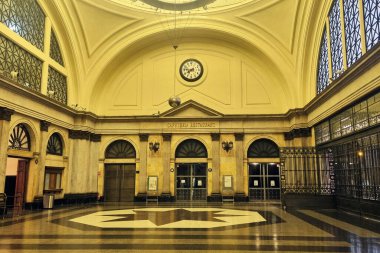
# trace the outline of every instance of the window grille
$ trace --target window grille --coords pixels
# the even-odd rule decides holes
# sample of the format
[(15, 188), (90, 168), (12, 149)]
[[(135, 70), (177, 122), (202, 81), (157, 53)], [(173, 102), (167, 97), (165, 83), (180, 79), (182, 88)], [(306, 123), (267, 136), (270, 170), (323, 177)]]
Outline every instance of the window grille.
[(332, 78), (334, 79), (338, 77), (343, 69), (343, 61), (342, 38), (342, 29), (340, 19), (340, 0), (334, 0), (332, 8), (329, 15), (330, 39), (331, 54), (332, 62)]
[(64, 65), (61, 52), (58, 41), (54, 32), (53, 30), (51, 34), (50, 45), (50, 57), (60, 64), (60, 65), (64, 66)]
[(48, 76), (48, 87), (47, 85), (48, 96), (64, 104), (67, 104), (67, 81), (66, 76), (65, 76), (51, 67), (49, 67)]
[(344, 13), (345, 37), (346, 45), (347, 67), (350, 67), (354, 63), (360, 58), (362, 54), (361, 45), (360, 24), (359, 17), (359, 8), (357, 0), (344, 0), (343, 5)]
[(41, 84), (42, 66), (42, 61), (32, 55), (14, 43), (3, 36), (0, 35), (0, 69), (4, 71), (4, 75), (8, 77), (8, 78), (12, 78), (11, 73), (16, 71), (18, 74), (16, 78), (14, 78), (15, 81), (31, 89), (36, 91), (40, 91)]
[(328, 51), (328, 47), (326, 29), (325, 29), (323, 34), (322, 41), (320, 49), (319, 61), (318, 66), (317, 88), (317, 92), (318, 94), (324, 90), (329, 84), (329, 72)]
[(200, 141), (193, 139), (189, 139), (184, 141), (177, 147), (176, 152), (176, 158), (207, 158), (207, 151), (205, 147)]
[(380, 38), (380, 0), (363, 0), (365, 27), (366, 38), (366, 42), (367, 50), (369, 50), (372, 48), (379, 42)]
[(59, 134), (57, 133), (53, 133), (55, 134), (52, 134), (48, 141), (47, 148), (47, 154), (58, 155), (60, 155), (60, 157), (63, 153), (63, 147), (61, 138)]
[(8, 148), (11, 149), (22, 150), (29, 151), (30, 149), (30, 137), (27, 129), (25, 125), (23, 124), (19, 124), (15, 126), (10, 135), (8, 143)]
[(135, 149), (132, 144), (127, 141), (123, 140), (119, 140), (112, 142), (107, 148), (105, 154), (105, 158), (134, 158), (136, 157), (136, 153)]
[(13, 31), (18, 34), (23, 38), (42, 51), (43, 51), (44, 47), (45, 15), (36, 0), (0, 0), (0, 21)]

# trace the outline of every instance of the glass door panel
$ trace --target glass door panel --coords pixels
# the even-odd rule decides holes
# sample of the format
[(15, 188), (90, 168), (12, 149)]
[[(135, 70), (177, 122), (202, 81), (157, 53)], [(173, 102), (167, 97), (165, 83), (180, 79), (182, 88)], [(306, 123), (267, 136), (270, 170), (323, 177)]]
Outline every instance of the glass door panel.
[(279, 165), (275, 163), (249, 163), (249, 179), (248, 183), (249, 189), (249, 194), (250, 200), (280, 200), (280, 174)]
[(177, 200), (182, 201), (189, 201), (196, 200), (203, 201), (207, 199), (207, 164), (199, 163), (191, 163), (187, 164), (177, 164), (176, 187), (176, 196)]

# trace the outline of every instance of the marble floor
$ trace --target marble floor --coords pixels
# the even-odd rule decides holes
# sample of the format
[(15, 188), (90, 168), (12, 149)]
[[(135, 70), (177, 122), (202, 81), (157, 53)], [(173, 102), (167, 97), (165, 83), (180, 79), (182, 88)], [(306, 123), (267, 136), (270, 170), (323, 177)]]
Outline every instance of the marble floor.
[(66, 207), (57, 207), (52, 210), (26, 211), (21, 215), (0, 220), (0, 252), (164, 252), (325, 252), (380, 252), (380, 222), (363, 218), (335, 210), (282, 210), (280, 205), (275, 203), (214, 204), (200, 203), (152, 204), (144, 205), (116, 204), (81, 205)]

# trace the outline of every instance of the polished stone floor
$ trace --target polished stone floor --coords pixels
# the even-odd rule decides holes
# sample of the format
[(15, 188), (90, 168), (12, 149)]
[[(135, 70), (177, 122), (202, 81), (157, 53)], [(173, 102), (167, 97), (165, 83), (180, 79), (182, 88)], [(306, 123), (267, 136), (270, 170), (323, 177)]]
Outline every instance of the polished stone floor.
[(79, 205), (68, 207), (58, 207), (52, 210), (34, 211), (26, 211), (21, 215), (0, 220), (0, 252), (164, 252), (352, 252), (380, 252), (380, 222), (363, 218), (335, 210), (298, 210), (284, 211), (277, 203), (212, 204), (200, 203), (184, 204), (178, 203), (169, 205), (159, 204), (138, 205), (120, 204)]

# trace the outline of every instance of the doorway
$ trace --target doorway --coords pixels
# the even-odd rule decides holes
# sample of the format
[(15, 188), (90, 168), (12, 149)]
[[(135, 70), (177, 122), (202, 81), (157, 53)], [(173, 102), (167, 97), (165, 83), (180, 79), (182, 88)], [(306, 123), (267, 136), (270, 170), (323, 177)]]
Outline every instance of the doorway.
[(25, 195), (27, 187), (27, 178), (28, 172), (29, 160), (20, 158), (12, 157), (8, 157), (7, 160), (6, 176), (5, 181), (5, 187), (4, 191), (7, 196), (7, 205), (15, 207), (22, 207), (25, 199)]
[(104, 200), (108, 202), (127, 202), (134, 201), (135, 191), (135, 180), (136, 168), (135, 164), (106, 164), (105, 168), (104, 185)]
[(207, 201), (207, 163), (180, 163), (176, 165), (176, 197), (177, 201)]
[(249, 163), (249, 196), (250, 200), (280, 200), (281, 195), (280, 176), (280, 167), (278, 163)]

